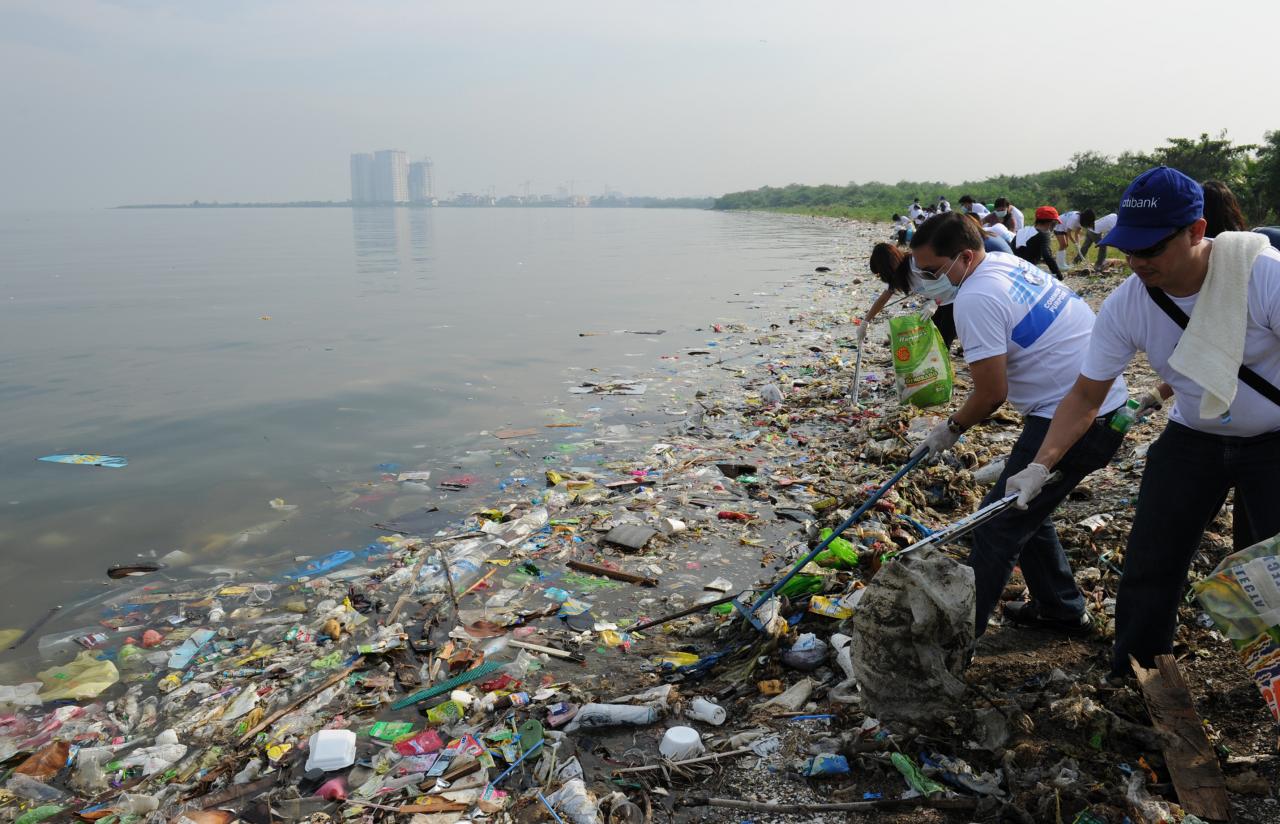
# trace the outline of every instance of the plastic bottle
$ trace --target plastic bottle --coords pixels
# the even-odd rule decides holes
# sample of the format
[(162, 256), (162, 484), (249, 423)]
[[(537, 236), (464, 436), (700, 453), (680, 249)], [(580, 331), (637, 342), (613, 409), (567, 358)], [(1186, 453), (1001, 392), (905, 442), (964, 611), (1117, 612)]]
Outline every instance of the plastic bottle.
[(565, 732), (573, 732), (580, 728), (588, 729), (615, 726), (648, 726), (657, 722), (663, 716), (663, 707), (653, 704), (641, 705), (600, 704), (593, 703), (582, 706), (574, 718), (573, 722), (566, 727)]
[(1141, 405), (1135, 399), (1129, 399), (1124, 406), (1117, 410), (1113, 414), (1109, 423), (1110, 428), (1122, 434), (1126, 433), (1137, 420), (1137, 411)]

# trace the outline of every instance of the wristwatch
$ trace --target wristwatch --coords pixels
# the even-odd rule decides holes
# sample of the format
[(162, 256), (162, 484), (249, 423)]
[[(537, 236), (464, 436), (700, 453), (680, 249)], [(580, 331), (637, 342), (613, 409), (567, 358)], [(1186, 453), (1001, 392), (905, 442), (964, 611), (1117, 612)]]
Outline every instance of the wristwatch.
[(946, 422), (949, 431), (953, 434), (958, 436), (964, 433), (967, 428), (962, 426), (957, 422), (956, 422), (953, 416), (949, 416)]

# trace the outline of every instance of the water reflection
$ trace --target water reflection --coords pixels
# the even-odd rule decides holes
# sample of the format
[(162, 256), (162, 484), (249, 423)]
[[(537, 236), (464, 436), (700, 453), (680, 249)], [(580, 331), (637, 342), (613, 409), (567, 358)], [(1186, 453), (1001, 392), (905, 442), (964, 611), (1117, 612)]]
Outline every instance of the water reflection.
[(379, 294), (399, 294), (402, 290), (421, 291), (428, 287), (434, 261), (434, 219), (432, 210), (383, 207), (351, 209), (356, 273), (363, 297)]

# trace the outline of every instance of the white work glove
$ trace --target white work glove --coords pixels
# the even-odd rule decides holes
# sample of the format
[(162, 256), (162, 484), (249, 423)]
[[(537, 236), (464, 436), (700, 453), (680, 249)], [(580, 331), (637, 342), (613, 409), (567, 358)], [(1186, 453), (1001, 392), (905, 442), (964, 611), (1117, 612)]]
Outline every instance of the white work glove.
[(1140, 401), (1140, 405), (1136, 413), (1136, 417), (1139, 421), (1144, 419), (1153, 412), (1162, 408), (1163, 400), (1157, 392), (1153, 391), (1146, 394)]
[(928, 301), (921, 307), (920, 316), (923, 321), (927, 321), (931, 319), (933, 315), (937, 312), (940, 307), (936, 301)]
[(1023, 510), (1028, 509), (1028, 503), (1038, 495), (1048, 480), (1050, 473), (1048, 468), (1038, 463), (1031, 463), (1024, 469), (1008, 478), (1006, 482), (1006, 495), (1017, 493), (1018, 497), (1014, 504), (1016, 508)]
[(859, 348), (863, 345), (868, 334), (870, 322), (864, 319), (862, 322), (857, 325), (855, 337)]
[(911, 458), (923, 452), (927, 452), (930, 457), (936, 457), (951, 448), (959, 440), (960, 435), (951, 431), (948, 421), (944, 421), (938, 424), (929, 432), (924, 441), (912, 451)]

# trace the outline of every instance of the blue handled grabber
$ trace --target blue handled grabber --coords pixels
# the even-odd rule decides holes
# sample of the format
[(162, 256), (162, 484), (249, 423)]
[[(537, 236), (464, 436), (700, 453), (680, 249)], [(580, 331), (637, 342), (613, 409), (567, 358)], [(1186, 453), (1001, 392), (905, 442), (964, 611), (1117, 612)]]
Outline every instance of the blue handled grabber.
[(900, 480), (929, 455), (929, 450), (923, 450), (910, 458), (887, 482), (880, 487), (855, 511), (828, 536), (804, 557), (794, 564), (787, 574), (765, 591), (752, 603), (749, 598), (751, 591), (744, 591), (732, 602), (737, 610), (759, 631), (765, 631), (764, 624), (757, 615), (757, 611), (768, 601), (790, 580), (832, 542), (867, 512)]

